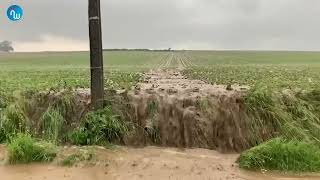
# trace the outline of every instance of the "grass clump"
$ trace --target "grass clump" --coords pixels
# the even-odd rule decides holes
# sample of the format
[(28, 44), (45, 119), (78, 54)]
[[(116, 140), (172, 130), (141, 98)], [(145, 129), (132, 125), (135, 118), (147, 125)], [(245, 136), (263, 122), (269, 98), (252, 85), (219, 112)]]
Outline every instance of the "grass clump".
[(49, 162), (53, 160), (56, 156), (57, 152), (57, 150), (56, 146), (50, 143), (44, 142), (38, 142), (29, 135), (25, 134), (18, 134), (16, 137), (12, 138), (11, 142), (8, 145), (8, 159), (10, 164), (24, 163), (39, 162)]
[(6, 108), (7, 104), (7, 102), (5, 98), (5, 97), (2, 96), (0, 92), (0, 110)]
[(158, 125), (157, 119), (158, 111), (158, 106), (159, 106), (157, 102), (156, 101), (152, 101), (150, 102), (149, 102), (147, 107), (148, 111), (148, 115), (150, 119), (151, 120), (147, 121), (146, 127), (144, 128), (146, 135), (150, 138), (153, 143), (157, 144), (159, 143), (161, 139), (160, 135), (160, 131)]
[(248, 124), (250, 128), (249, 133), (249, 138), (250, 146), (257, 146), (245, 152), (241, 155), (239, 163), (242, 168), (255, 170), (259, 169), (304, 172), (311, 172), (320, 171), (320, 122), (319, 109), (320, 100), (318, 91), (306, 92), (295, 92), (291, 90), (275, 91), (272, 87), (264, 85), (256, 85), (247, 95), (245, 101), (249, 118)]
[(242, 153), (240, 157), (239, 162), (240, 167), (245, 169), (252, 170), (277, 170), (297, 172), (315, 172), (320, 171), (320, 148), (312, 143), (303, 142), (296, 140), (286, 140), (282, 138), (277, 138), (269, 141), (251, 149)]
[(44, 114), (42, 118), (42, 129), (43, 137), (51, 142), (58, 143), (60, 138), (62, 129), (64, 122), (64, 118), (59, 111), (54, 108), (49, 108)]
[(69, 139), (73, 144), (80, 145), (91, 145), (104, 144), (116, 141), (121, 141), (122, 138), (128, 130), (126, 124), (119, 116), (115, 115), (110, 106), (103, 109), (93, 112), (88, 113), (80, 125), (80, 127), (75, 129), (71, 134)]
[(77, 163), (80, 162), (85, 161), (89, 161), (93, 158), (94, 154), (94, 151), (92, 150), (80, 149), (79, 152), (71, 154), (72, 155), (69, 155), (62, 160), (60, 164), (63, 166), (72, 166)]
[(317, 113), (318, 117), (320, 117), (320, 87), (319, 89), (315, 89), (307, 93), (301, 93), (297, 94), (298, 97), (311, 104), (314, 108), (316, 113)]
[(272, 88), (265, 86), (257, 85), (256, 87), (252, 88), (246, 97), (245, 102), (250, 119), (249, 124), (251, 137), (250, 140), (252, 147), (273, 138), (281, 136), (285, 137), (287, 139), (298, 139), (302, 141), (312, 142), (316, 142), (320, 144), (320, 118), (314, 105), (316, 102), (311, 103), (301, 97), (298, 93), (288, 90), (281, 92), (276, 92), (272, 90)]
[(12, 137), (20, 133), (26, 133), (28, 130), (28, 123), (27, 119), (24, 114), (20, 109), (20, 108), (15, 105), (10, 105), (12, 106), (9, 106), (2, 111), (0, 115), (0, 143), (6, 142), (8, 140)]

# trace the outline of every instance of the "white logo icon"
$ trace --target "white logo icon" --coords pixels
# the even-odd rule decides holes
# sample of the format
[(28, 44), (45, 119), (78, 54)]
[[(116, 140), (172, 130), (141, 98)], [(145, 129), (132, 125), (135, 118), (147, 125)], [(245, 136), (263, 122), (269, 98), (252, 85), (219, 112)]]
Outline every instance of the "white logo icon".
[(10, 15), (13, 19), (18, 20), (21, 18), (21, 14), (19, 13), (17, 13), (13, 10), (11, 10), (10, 13)]

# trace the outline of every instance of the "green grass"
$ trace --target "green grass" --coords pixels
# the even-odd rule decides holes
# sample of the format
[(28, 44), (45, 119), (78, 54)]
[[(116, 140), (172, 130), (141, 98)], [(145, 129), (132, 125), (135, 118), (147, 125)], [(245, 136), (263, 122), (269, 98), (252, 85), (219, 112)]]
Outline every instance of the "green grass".
[(28, 130), (28, 122), (26, 118), (22, 112), (19, 107), (14, 104), (9, 106), (0, 112), (0, 143), (6, 142), (7, 140), (16, 135), (20, 133), (26, 133)]
[(302, 142), (295, 140), (288, 141), (281, 138), (276, 138), (242, 153), (239, 160), (239, 164), (241, 168), (252, 170), (276, 170), (298, 172), (320, 172), (320, 151), (319, 147), (311, 143)]
[(249, 118), (249, 124), (251, 136), (251, 145), (257, 145), (271, 138), (281, 135), (288, 139), (297, 139), (308, 142), (317, 142), (320, 146), (320, 117), (315, 106), (307, 100), (301, 98), (301, 93), (306, 97), (310, 97), (313, 92), (299, 92), (290, 91), (278, 92), (271, 89), (267, 86), (262, 84), (254, 87), (249, 91), (245, 98), (245, 101)]
[(64, 118), (60, 112), (60, 111), (54, 108), (50, 107), (43, 115), (41, 119), (42, 125), (41, 130), (42, 128), (42, 137), (50, 142), (59, 143), (61, 137), (60, 136), (64, 133), (62, 133), (64, 122), (65, 121)]
[(63, 166), (72, 166), (76, 164), (77, 163), (84, 161), (90, 161), (94, 156), (94, 151), (89, 149), (80, 149), (79, 152), (73, 153), (67, 156), (61, 160), (60, 164)]
[(10, 164), (26, 163), (37, 162), (49, 162), (53, 160), (56, 157), (57, 149), (54, 145), (46, 142), (38, 142), (29, 135), (23, 134), (18, 134), (17, 136), (12, 138), (11, 142), (8, 145), (8, 160)]
[(73, 131), (70, 135), (70, 140), (73, 144), (80, 145), (103, 145), (107, 143), (117, 142), (121, 142), (122, 138), (128, 130), (126, 123), (122, 120), (120, 116), (115, 115), (109, 106), (101, 110), (94, 112), (89, 112), (86, 116), (82, 121), (80, 126)]
[(53, 143), (60, 143), (66, 135), (65, 131), (70, 127), (72, 123), (80, 121), (76, 113), (76, 107), (79, 106), (78, 101), (75, 101), (76, 95), (70, 91), (65, 90), (64, 92), (59, 94), (59, 96), (43, 92), (41, 93), (29, 91), (16, 95), (14, 102), (10, 103), (7, 107), (0, 111), (0, 142), (7, 142), (11, 137), (21, 133), (28, 133), (35, 137), (42, 138)]
[(113, 111), (110, 105), (101, 110), (93, 112), (88, 112), (90, 107), (79, 99), (77, 94), (72, 91), (65, 90), (59, 94), (43, 92), (39, 93), (30, 91), (20, 94), (13, 103), (0, 111), (0, 143), (9, 142), (11, 138), (21, 133), (26, 133), (38, 138), (43, 139), (57, 145), (66, 143), (66, 142), (78, 145), (91, 145), (95, 144), (104, 145), (114, 142), (122, 143), (122, 139), (128, 130), (126, 124), (122, 118), (113, 112)]
[[(269, 170), (291, 171), (298, 172), (316, 172), (320, 171), (320, 119), (318, 108), (319, 102), (317, 98), (318, 91), (313, 91), (295, 92), (289, 90), (278, 92), (264, 84), (259, 84), (252, 88), (246, 96), (245, 101), (249, 120), (250, 134), (249, 141), (251, 146), (257, 146), (241, 154), (239, 163), (241, 168), (252, 170), (262, 169)], [(273, 138), (277, 138), (265, 143), (263, 143)], [(278, 138), (280, 136), (283, 138)]]

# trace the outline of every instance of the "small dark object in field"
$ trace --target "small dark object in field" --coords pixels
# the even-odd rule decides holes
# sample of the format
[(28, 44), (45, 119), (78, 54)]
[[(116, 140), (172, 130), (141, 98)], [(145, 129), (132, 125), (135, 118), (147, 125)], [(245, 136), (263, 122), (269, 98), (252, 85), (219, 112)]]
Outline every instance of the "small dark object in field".
[(152, 88), (158, 88), (160, 86), (157, 84), (152, 84)]
[(154, 88), (151, 88), (146, 90), (147, 92), (147, 93), (151, 94), (155, 94), (155, 92)]
[(197, 87), (193, 89), (193, 92), (199, 92), (201, 90)]
[(135, 90), (141, 90), (141, 87), (137, 85), (135, 86)]
[(226, 90), (230, 91), (233, 90), (232, 87), (232, 85), (230, 84), (228, 84)]
[(177, 89), (171, 88), (167, 90), (167, 93), (170, 94), (175, 94), (179, 91)]
[(132, 165), (132, 167), (134, 167), (138, 166), (138, 163), (134, 162)]
[(237, 98), (236, 101), (236, 103), (241, 104), (245, 103), (244, 99), (242, 98)]

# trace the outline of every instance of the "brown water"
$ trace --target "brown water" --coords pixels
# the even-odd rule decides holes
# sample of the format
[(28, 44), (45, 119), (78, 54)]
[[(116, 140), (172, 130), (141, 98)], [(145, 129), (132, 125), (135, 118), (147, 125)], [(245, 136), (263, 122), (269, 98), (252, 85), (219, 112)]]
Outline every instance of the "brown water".
[(129, 120), (146, 129), (142, 133), (139, 129), (129, 133), (131, 136), (125, 139), (126, 145), (138, 145), (143, 146), (148, 145), (152, 145), (155, 140), (151, 138), (146, 138), (145, 131), (152, 132), (154, 129), (159, 137), (157, 144), (161, 146), (214, 149), (223, 152), (240, 152), (250, 147), (248, 140), (250, 135), (248, 120), (245, 107), (243, 102), (243, 96), (249, 87), (244, 86), (232, 85), (229, 90), (227, 85), (208, 84), (204, 81), (189, 79), (178, 69), (157, 69), (144, 73), (143, 80), (135, 86), (134, 90), (129, 92), (125, 95), (126, 91), (118, 93), (122, 93), (129, 102), (123, 103), (127, 105), (119, 111), (130, 114)]
[(62, 179), (71, 180), (103, 180), (108, 179), (113, 180), (164, 180), (168, 179), (177, 180), (193, 180), (197, 179), (206, 180), (225, 180), (229, 179), (240, 180), (295, 180), (299, 179), (312, 180), (320, 179), (320, 176), (284, 176), (266, 173), (266, 174), (241, 171), (234, 162), (235, 162), (239, 154), (234, 154), (224, 155), (217, 152), (203, 149), (182, 150), (169, 148), (146, 147), (141, 149), (121, 148), (112, 151), (100, 149), (96, 151), (98, 159), (105, 158), (110, 160), (110, 165), (105, 165), (101, 166), (97, 162), (95, 166), (85, 166), (68, 168), (54, 165), (41, 165), (37, 164), (31, 165), (20, 165), (12, 166), (4, 165), (0, 166), (0, 180), (58, 180)]

